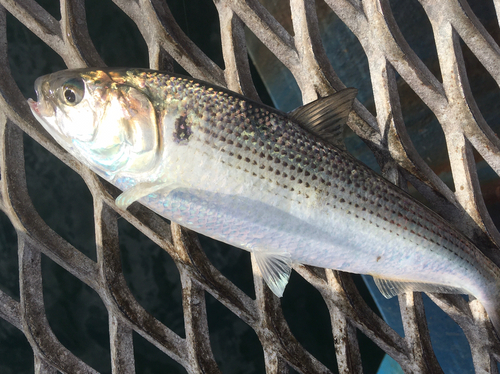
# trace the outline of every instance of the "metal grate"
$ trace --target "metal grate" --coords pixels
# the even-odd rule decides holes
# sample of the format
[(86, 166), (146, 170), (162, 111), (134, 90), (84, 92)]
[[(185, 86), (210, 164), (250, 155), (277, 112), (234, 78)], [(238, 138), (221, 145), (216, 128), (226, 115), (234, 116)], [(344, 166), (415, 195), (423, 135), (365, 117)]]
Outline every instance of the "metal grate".
[[(41, 256), (45, 255), (95, 291), (103, 302), (108, 314), (112, 373), (135, 373), (133, 332), (137, 333), (185, 368), (188, 373), (220, 373), (212, 350), (206, 310), (206, 292), (254, 330), (262, 346), (266, 373), (288, 373), (290, 367), (301, 373), (331, 373), (330, 369), (307, 351), (293, 335), (280, 307), (280, 301), (270, 293), (255, 270), (255, 300), (249, 296), (225, 277), (209, 261), (195, 235), (176, 224), (170, 224), (136, 203), (126, 212), (116, 209), (113, 200), (117, 191), (90, 172), (61, 149), (34, 120), (10, 71), (7, 53), (7, 11), (13, 15), (60, 56), (68, 67), (102, 66), (103, 62), (88, 36), (84, 0), (60, 0), (60, 22), (32, 0), (0, 0), (0, 136), (1, 208), (15, 228), (18, 240), (20, 302), (0, 290), (0, 317), (24, 333), (34, 352), (35, 373), (96, 373), (94, 369), (59, 342), (48, 323), (42, 289)], [(432, 26), (441, 76), (436, 77), (409, 46), (396, 23), (388, 0), (326, 0), (326, 4), (358, 39), (367, 57), (373, 93), (376, 117), (358, 101), (347, 125), (364, 140), (377, 159), (385, 176), (401, 186), (411, 183), (438, 212), (469, 237), (499, 264), (500, 236), (489, 215), (482, 196), (474, 157), (478, 155), (498, 175), (500, 171), (500, 141), (484, 119), (471, 91), (463, 55), (464, 47), (471, 52), (498, 85), (500, 81), (500, 48), (464, 0), (419, 0)], [(305, 103), (344, 87), (327, 58), (320, 36), (315, 2), (311, 0), (290, 0), (292, 36), (257, 0), (216, 0), (225, 70), (213, 63), (180, 29), (165, 2), (161, 0), (114, 0), (115, 4), (136, 24), (147, 45), (151, 69), (172, 69), (175, 61), (191, 75), (258, 99), (250, 73), (245, 36), (245, 25), (294, 76)], [(295, 270), (319, 291), (328, 309), (334, 341), (331, 354), (336, 354), (339, 373), (363, 372), (357, 333), (358, 329), (395, 360), (408, 373), (442, 372), (431, 345), (421, 294), (407, 294), (398, 298), (406, 337), (401, 337), (367, 306), (349, 275), (328, 270), (297, 266)], [(38, 215), (27, 191), (23, 144), (23, 132), (81, 175), (92, 195), (97, 259), (93, 260), (53, 231)], [(120, 259), (118, 217), (122, 217), (171, 255), (180, 275), (185, 338), (180, 336), (146, 311), (133, 296), (124, 278)], [(436, 117), (444, 132), (455, 190), (451, 190), (431, 169), (417, 151), (406, 130), (396, 80), (404, 81)], [(498, 372), (496, 362), (500, 360), (500, 346), (480, 303), (455, 295), (429, 295), (463, 330), (470, 345), (474, 367), (477, 373)], [(494, 0), (493, 4), (500, 12), (500, 1)]]

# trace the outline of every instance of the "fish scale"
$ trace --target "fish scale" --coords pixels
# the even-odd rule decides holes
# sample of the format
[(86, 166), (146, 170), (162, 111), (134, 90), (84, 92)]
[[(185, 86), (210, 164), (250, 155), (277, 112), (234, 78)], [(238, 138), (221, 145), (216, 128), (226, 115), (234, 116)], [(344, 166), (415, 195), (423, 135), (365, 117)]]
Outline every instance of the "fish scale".
[[(231, 102), (231, 97), (214, 94), (205, 97), (216, 97), (216, 103), (211, 103), (208, 99), (202, 102), (206, 105), (192, 108), (195, 114), (200, 111), (205, 112), (227, 111), (231, 114), (221, 115), (217, 123), (202, 120), (193, 122), (193, 127), (199, 127), (200, 136), (198, 140), (222, 152), (228, 153), (234, 161), (225, 162), (227, 166), (242, 169), (238, 160), (244, 159), (258, 166), (261, 171), (259, 174), (252, 172), (252, 176), (267, 180), (279, 187), (287, 189), (291, 181), (302, 185), (306, 188), (297, 191), (291, 186), (290, 192), (302, 193), (306, 200), (309, 196), (307, 189), (316, 184), (315, 193), (322, 192), (326, 196), (330, 196), (335, 209), (337, 201), (341, 209), (346, 210), (343, 206), (348, 206), (346, 213), (366, 211), (365, 203), (358, 198), (360, 189), (368, 192), (368, 188), (362, 188), (358, 182), (353, 183), (352, 178), (355, 174), (363, 174), (365, 181), (370, 182), (374, 179), (366, 178), (366, 170), (360, 173), (354, 163), (345, 163), (346, 157), (326, 147), (318, 147), (318, 139), (314, 148), (308, 139), (308, 135), (301, 129), (294, 129), (289, 122), (279, 121), (273, 114), (262, 109), (254, 111), (248, 108), (245, 117), (246, 121), (240, 122), (233, 114), (242, 115), (239, 109), (230, 112), (230, 108), (245, 107), (241, 102)], [(408, 229), (409, 233), (417, 235), (433, 243), (438, 242), (433, 237), (450, 240), (432, 229), (436, 222), (427, 221), (427, 226), (418, 221), (422, 218), (410, 219), (411, 215), (420, 208), (415, 204), (406, 207), (405, 214), (397, 219), (395, 210), (387, 207), (392, 203), (377, 193), (378, 204), (373, 200), (369, 203), (383, 209), (376, 214), (371, 210), (372, 217), (370, 223), (387, 228), (387, 222), (398, 227), (402, 226), (401, 222), (410, 223), (417, 227), (424, 228), (424, 234), (418, 234), (412, 229)], [(192, 97), (189, 85), (183, 85), (174, 89), (180, 97)], [(284, 140), (288, 140), (288, 150), (285, 157), (278, 147)], [(252, 138), (243, 139), (241, 132), (260, 134), (259, 140)], [(344, 182), (345, 186), (339, 187), (332, 180)], [(346, 186), (355, 187), (346, 193)], [(391, 216), (381, 215), (381, 212), (393, 214)], [(232, 126), (236, 127), (240, 132), (232, 130)], [(317, 172), (320, 167), (325, 172)], [(382, 180), (382, 185), (388, 184)], [(209, 135), (204, 138), (202, 134)], [(383, 192), (388, 193), (387, 189)]]
[[(402, 199), (400, 190), (396, 195), (390, 193), (390, 185), (357, 162), (350, 162), (350, 156), (323, 143), (304, 130), (295, 126), (288, 119), (279, 118), (274, 111), (261, 108), (255, 108), (245, 100), (240, 99), (225, 92), (202, 87), (189, 79), (162, 76), (151, 85), (151, 76), (158, 77), (156, 73), (144, 73), (145, 85), (152, 93), (157, 85), (164, 86), (163, 95), (172, 95), (173, 99), (182, 102), (184, 98), (203, 97), (202, 101), (190, 100), (192, 106), (184, 109), (193, 111), (192, 133), (199, 135), (192, 141), (198, 141), (232, 157), (225, 165), (246, 171), (253, 177), (264, 179), (275, 185), (272, 189), (283, 188), (291, 192), (280, 196), (294, 200), (299, 204), (304, 202), (298, 195), (308, 199), (313, 192), (319, 200), (329, 200), (328, 204), (334, 209), (344, 210), (348, 214), (355, 214), (359, 219), (367, 210), (370, 215), (369, 223), (385, 230), (394, 231), (389, 227), (398, 228), (403, 227), (403, 233), (397, 233), (405, 239), (411, 241), (410, 235), (404, 235), (405, 231), (433, 244), (439, 244), (453, 253), (445, 244), (459, 245), (463, 251), (469, 249), (455, 232), (433, 230), (432, 227), (440, 227), (439, 221), (424, 218), (416, 213), (423, 208), (411, 200), (406, 200), (406, 206), (383, 197), (394, 196), (397, 200)], [(374, 196), (374, 200), (362, 199), (360, 192), (376, 191), (380, 189), (384, 190)], [(214, 122), (205, 113), (219, 114)], [(366, 207), (366, 203), (378, 209), (376, 213)], [(242, 160), (255, 167), (242, 166)], [(253, 138), (241, 134), (252, 134)], [(162, 101), (168, 108), (168, 101)], [(258, 165), (259, 171), (255, 170)]]
[[(469, 293), (478, 298), (484, 305), (497, 331), (500, 327), (499, 303), (500, 275), (498, 268), (467, 239), (439, 216), (333, 144), (349, 111), (354, 96), (349, 89), (311, 103), (288, 114), (252, 101), (236, 93), (189, 78), (141, 69), (98, 69), (94, 70), (69, 70), (39, 78), (35, 84), (39, 102), (30, 101), (32, 112), (61, 145), (100, 175), (124, 191), (117, 199), (117, 205), (123, 208), (137, 200), (161, 215), (205, 235), (252, 252), (267, 284), (279, 296), (283, 294), (293, 263), (300, 263), (357, 273), (373, 275), (379, 288), (386, 297), (410, 291)], [(81, 118), (100, 118), (98, 129), (94, 134), (85, 134), (84, 142), (71, 128), (80, 128)], [(106, 169), (115, 147), (120, 149), (119, 169)], [(79, 102), (64, 102), (65, 97), (79, 97)], [(148, 160), (143, 166), (137, 160)]]

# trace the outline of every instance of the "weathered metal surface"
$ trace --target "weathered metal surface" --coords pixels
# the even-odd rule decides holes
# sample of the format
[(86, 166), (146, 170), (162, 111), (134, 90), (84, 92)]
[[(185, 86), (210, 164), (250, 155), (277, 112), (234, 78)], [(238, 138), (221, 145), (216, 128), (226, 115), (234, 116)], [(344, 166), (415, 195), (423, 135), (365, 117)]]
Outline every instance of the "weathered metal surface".
[[(281, 310), (280, 302), (264, 285), (254, 265), (255, 300), (251, 298), (225, 277), (210, 263), (195, 235), (175, 224), (170, 224), (138, 204), (125, 211), (116, 208), (113, 199), (118, 192), (91, 173), (59, 147), (34, 120), (11, 74), (7, 52), (6, 11), (10, 13), (61, 56), (68, 67), (102, 66), (103, 62), (88, 36), (83, 0), (61, 0), (61, 20), (57, 20), (32, 0), (0, 0), (0, 207), (10, 220), (18, 235), (20, 302), (0, 290), (0, 317), (24, 333), (33, 350), (35, 373), (92, 373), (96, 371), (59, 342), (47, 321), (43, 297), (40, 259), (43, 254), (94, 290), (102, 301), (108, 313), (112, 373), (135, 373), (133, 332), (137, 333), (185, 368), (188, 373), (220, 373), (210, 342), (205, 293), (212, 296), (254, 330), (263, 348), (266, 371), (270, 373), (287, 373), (289, 366), (302, 373), (331, 373), (330, 369), (308, 352), (294, 336)], [(459, 38), (464, 42), (498, 84), (500, 77), (500, 49), (464, 0), (419, 1), (432, 25), (442, 78), (435, 77), (407, 43), (399, 29), (387, 0), (326, 0), (327, 5), (357, 37), (368, 59), (376, 117), (358, 102), (348, 124), (368, 145), (375, 155), (385, 176), (404, 187), (408, 179), (428, 200), (431, 205), (498, 263), (500, 236), (488, 213), (482, 196), (473, 153), (473, 148), (496, 173), (500, 173), (500, 141), (484, 119), (471, 93)], [(245, 25), (290, 71), (301, 90), (303, 102), (307, 102), (345, 87), (328, 60), (321, 41), (314, 0), (290, 0), (292, 34), (257, 0), (215, 0), (215, 6), (219, 14), (225, 70), (216, 65), (183, 33), (164, 0), (132, 1), (114, 0), (115, 4), (135, 22), (147, 45), (151, 68), (171, 68), (174, 60), (192, 75), (257, 98), (250, 73), (244, 31)], [(294, 269), (319, 291), (329, 311), (338, 371), (342, 373), (363, 372), (356, 330), (359, 330), (395, 360), (408, 373), (442, 373), (430, 342), (421, 294), (403, 295), (399, 299), (405, 335), (401, 337), (366, 305), (349, 275), (326, 270), (298, 266)], [(89, 258), (53, 231), (38, 215), (27, 191), (24, 164), (23, 131), (82, 176), (93, 197), (97, 261)], [(180, 273), (185, 338), (171, 330), (142, 307), (127, 286), (121, 267), (117, 221), (119, 217), (128, 221), (171, 256)], [(435, 115), (444, 131), (456, 191), (452, 191), (422, 159), (406, 131), (396, 81), (396, 72)], [(481, 305), (475, 299), (468, 302), (460, 296), (429, 295), (463, 330), (470, 344), (474, 367), (477, 373), (497, 372), (496, 363), (500, 358), (500, 345)]]

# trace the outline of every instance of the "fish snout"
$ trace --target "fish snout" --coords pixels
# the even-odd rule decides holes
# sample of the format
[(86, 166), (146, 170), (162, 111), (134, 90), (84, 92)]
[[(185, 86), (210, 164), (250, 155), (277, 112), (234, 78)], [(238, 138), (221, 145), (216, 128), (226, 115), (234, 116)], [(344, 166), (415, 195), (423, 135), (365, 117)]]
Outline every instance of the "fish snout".
[(30, 108), (34, 114), (36, 114), (40, 115), (40, 111), (41, 93), (41, 88), (43, 80), (43, 77), (39, 77), (35, 80), (34, 87), (35, 91), (37, 98), (36, 96), (37, 101), (34, 100), (30, 98), (29, 97), (27, 101)]
[(39, 103), (30, 98), (28, 98), (27, 102), (30, 107), (31, 111), (35, 114), (40, 114), (39, 109)]

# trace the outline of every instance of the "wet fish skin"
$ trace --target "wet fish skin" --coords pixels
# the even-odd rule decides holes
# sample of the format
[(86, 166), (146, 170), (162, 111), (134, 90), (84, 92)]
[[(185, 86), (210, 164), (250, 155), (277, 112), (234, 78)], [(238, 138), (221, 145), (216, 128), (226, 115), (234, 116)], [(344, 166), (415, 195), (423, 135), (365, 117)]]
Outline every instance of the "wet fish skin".
[[(386, 296), (408, 291), (453, 292), (472, 294), (482, 302), (498, 332), (500, 327), (499, 307), (500, 273), (497, 267), (468, 240), (439, 216), (320, 136), (321, 120), (312, 127), (304, 122), (304, 117), (314, 122), (312, 111), (303, 111), (295, 117), (251, 101), (235, 93), (192, 79), (141, 69), (67, 70), (40, 78), (36, 82), (38, 102), (30, 101), (32, 112), (61, 145), (96, 172), (125, 191), (116, 201), (122, 208), (137, 200), (164, 216), (196, 231), (254, 253), (266, 281), (273, 291), (281, 296), (294, 262), (374, 276), (379, 287)], [(77, 104), (64, 101), (74, 93)], [(324, 109), (324, 105), (312, 104), (311, 109)]]

